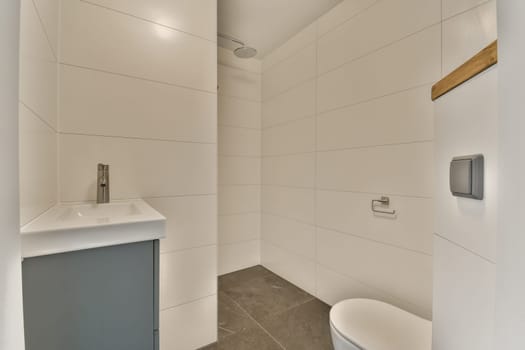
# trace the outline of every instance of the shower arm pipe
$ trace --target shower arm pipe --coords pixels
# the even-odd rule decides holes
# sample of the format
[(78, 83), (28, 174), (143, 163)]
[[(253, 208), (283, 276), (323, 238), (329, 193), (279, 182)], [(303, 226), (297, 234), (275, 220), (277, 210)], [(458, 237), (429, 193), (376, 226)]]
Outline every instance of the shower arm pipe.
[(244, 47), (245, 46), (246, 46), (244, 42), (236, 38), (229, 35), (224, 34), (220, 33), (218, 33), (217, 36), (221, 38), (229, 40), (238, 44)]

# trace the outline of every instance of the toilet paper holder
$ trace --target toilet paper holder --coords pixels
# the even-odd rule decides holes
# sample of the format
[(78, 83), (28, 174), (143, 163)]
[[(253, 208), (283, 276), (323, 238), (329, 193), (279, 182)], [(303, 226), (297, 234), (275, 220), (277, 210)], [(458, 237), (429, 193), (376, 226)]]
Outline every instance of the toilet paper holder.
[(386, 196), (383, 196), (379, 199), (375, 199), (371, 201), (371, 208), (374, 213), (386, 214), (390, 215), (394, 215), (396, 214), (396, 210), (390, 209), (391, 210), (377, 209), (379, 205), (383, 205), (388, 206), (390, 203), (390, 198)]

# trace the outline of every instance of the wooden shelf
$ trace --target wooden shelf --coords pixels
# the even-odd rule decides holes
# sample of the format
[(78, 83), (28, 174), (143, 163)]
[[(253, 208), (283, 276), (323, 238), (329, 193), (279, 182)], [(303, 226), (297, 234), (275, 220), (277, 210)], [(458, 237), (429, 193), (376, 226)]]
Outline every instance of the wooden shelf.
[(496, 40), (473, 57), (441, 80), (432, 87), (432, 100), (435, 100), (469, 80), (497, 63), (498, 61), (497, 40)]

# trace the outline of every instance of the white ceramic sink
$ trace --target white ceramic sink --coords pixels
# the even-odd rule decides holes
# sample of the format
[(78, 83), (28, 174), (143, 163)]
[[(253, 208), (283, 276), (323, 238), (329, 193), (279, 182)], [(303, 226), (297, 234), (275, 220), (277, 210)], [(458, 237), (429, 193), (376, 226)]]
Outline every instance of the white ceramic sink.
[(60, 204), (50, 209), (21, 229), (22, 241), (22, 253), (23, 257), (39, 256), (127, 243), (159, 239), (165, 237), (165, 217), (163, 216), (142, 200), (131, 200), (129, 201), (116, 201), (106, 204), (93, 204), (89, 203), (73, 204)]

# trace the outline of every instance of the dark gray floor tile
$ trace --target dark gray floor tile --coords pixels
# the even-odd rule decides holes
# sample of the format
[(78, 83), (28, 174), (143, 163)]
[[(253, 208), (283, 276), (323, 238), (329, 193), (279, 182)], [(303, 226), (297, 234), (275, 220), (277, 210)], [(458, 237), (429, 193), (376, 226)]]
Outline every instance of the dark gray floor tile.
[(270, 273), (263, 276), (252, 278), (248, 280), (239, 280), (224, 287), (221, 291), (237, 303), (255, 319), (259, 322), (271, 316), (284, 311), (292, 307), (312, 299), (313, 297), (309, 294), (276, 275)]
[(217, 346), (206, 350), (283, 350), (270, 336), (259, 327), (258, 326), (241, 331), (218, 342)]
[(253, 267), (227, 274), (219, 277), (219, 290), (227, 289), (240, 283), (244, 283), (252, 279), (267, 276), (273, 273), (260, 265), (258, 265)]
[(219, 336), (219, 340), (236, 333), (256, 326), (256, 323), (236, 304), (223, 292), (219, 292), (218, 303), (218, 316)]
[(218, 344), (216, 343), (212, 343), (214, 344), (211, 344), (207, 346), (197, 349), (199, 350), (217, 350), (218, 348)]
[(296, 307), (295, 307), (283, 313), (275, 315), (262, 322), (261, 325), (288, 350), (333, 350), (330, 334), (329, 321), (329, 313), (330, 307), (317, 299), (315, 299)]

